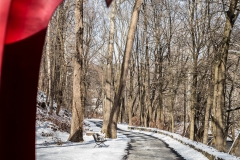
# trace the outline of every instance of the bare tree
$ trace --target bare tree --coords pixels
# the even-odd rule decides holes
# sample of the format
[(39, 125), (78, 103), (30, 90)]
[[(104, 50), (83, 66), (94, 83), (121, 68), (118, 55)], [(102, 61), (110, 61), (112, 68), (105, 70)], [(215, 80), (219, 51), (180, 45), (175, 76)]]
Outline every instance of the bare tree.
[(128, 36), (125, 51), (122, 64), (120, 80), (118, 89), (117, 93), (114, 98), (113, 108), (112, 108), (110, 116), (107, 134), (107, 137), (112, 138), (116, 138), (117, 136), (117, 123), (120, 107), (123, 91), (126, 85), (126, 77), (127, 77), (129, 61), (131, 56), (132, 49), (134, 38), (135, 33), (138, 19), (139, 12), (142, 4), (142, 0), (136, 0), (133, 10), (132, 16), (131, 19), (131, 23), (129, 27)]
[(239, 11), (236, 12), (238, 1), (239, 0), (231, 0), (229, 3), (229, 7), (227, 11), (226, 8), (225, 4), (223, 4), (223, 9), (225, 12), (226, 19), (225, 24), (223, 37), (220, 44), (219, 48), (219, 52), (217, 54), (215, 59), (214, 76), (214, 86), (213, 113), (214, 131), (215, 145), (218, 150), (223, 151), (225, 150), (225, 142), (227, 135), (225, 131), (225, 125), (223, 115), (224, 115), (225, 101), (225, 96), (226, 74), (226, 67), (229, 47), (231, 34), (233, 27), (234, 24), (239, 14)]
[(112, 87), (113, 89), (112, 76), (112, 63), (114, 47), (114, 41), (115, 27), (115, 23), (116, 5), (116, 0), (114, 0), (111, 6), (110, 24), (109, 37), (108, 51), (107, 60), (106, 76), (105, 89), (105, 103), (103, 107), (103, 113), (104, 111), (103, 120), (102, 132), (107, 134), (107, 128), (109, 123), (109, 119), (112, 106), (112, 95), (110, 94), (113, 94)]

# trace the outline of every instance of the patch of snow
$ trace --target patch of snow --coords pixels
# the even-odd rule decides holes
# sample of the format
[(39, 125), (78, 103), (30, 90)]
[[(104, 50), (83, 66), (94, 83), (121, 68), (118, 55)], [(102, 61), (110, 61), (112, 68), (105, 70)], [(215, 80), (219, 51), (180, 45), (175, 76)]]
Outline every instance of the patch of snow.
[[(38, 89), (37, 98), (37, 102), (40, 103), (45, 102), (48, 109), (49, 112), (49, 107), (46, 102), (47, 100), (46, 99), (47, 97), (45, 93), (39, 90)], [(53, 104), (53, 108), (56, 109), (57, 108), (57, 104), (54, 99)]]
[(37, 97), (37, 102), (46, 102), (46, 96), (42, 91), (38, 90)]
[(211, 147), (199, 142), (193, 141), (185, 137), (183, 137), (180, 135), (176, 134), (161, 130), (161, 132), (171, 136), (174, 138), (179, 140), (183, 142), (187, 145), (191, 145), (194, 146), (194, 147), (206, 152), (210, 154), (215, 156), (217, 158), (229, 160), (231, 159), (232, 160), (240, 160), (240, 159), (236, 157), (223, 152), (221, 152), (212, 147)]

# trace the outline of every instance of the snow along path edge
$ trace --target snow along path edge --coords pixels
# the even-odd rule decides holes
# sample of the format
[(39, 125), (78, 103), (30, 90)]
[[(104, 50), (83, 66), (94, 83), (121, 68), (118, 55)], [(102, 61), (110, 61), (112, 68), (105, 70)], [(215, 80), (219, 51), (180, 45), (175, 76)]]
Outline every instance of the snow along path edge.
[(184, 158), (184, 159), (189, 160), (208, 160), (208, 158), (204, 156), (204, 155), (197, 151), (187, 145), (185, 145), (174, 139), (170, 137), (165, 135), (152, 132), (143, 131), (135, 129), (136, 130), (129, 130), (127, 125), (119, 124), (118, 123), (118, 128), (124, 130), (134, 132), (139, 132), (143, 134), (151, 136), (157, 138), (165, 143), (171, 148)]
[[(221, 152), (212, 147), (211, 147), (199, 142), (193, 141), (189, 139), (178, 134), (173, 133), (162, 130), (161, 130), (154, 128), (139, 127), (131, 126), (127, 126), (127, 129), (136, 131), (137, 130), (143, 132), (141, 133), (150, 134), (164, 141), (169, 144), (169, 141), (165, 138), (157, 135), (164, 135), (170, 137), (175, 140), (179, 142), (192, 148), (192, 149), (197, 151), (201, 153), (206, 156), (209, 160), (240, 160), (240, 158), (231, 155), (223, 152)], [(176, 150), (178, 153), (184, 157), (186, 157), (185, 152), (184, 155), (183, 155)], [(123, 126), (122, 127), (126, 129), (126, 125)], [(175, 146), (173, 146), (173, 149), (175, 149)], [(195, 159), (197, 156), (198, 155), (195, 155)], [(121, 126), (121, 125), (120, 124), (119, 129)]]

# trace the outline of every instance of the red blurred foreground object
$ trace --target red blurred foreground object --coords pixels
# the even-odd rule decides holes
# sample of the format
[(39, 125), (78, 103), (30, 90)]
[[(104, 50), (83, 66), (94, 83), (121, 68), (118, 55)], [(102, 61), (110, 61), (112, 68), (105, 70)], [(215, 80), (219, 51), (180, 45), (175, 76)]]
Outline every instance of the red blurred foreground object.
[[(3, 50), (5, 38), (5, 32), (7, 24), (8, 17), (9, 11), (10, 6), (11, 2), (10, 0), (0, 0), (0, 18), (1, 16), (0, 21), (0, 78), (1, 76), (2, 60), (3, 54)], [(1, 78), (0, 80), (1, 82)]]
[(0, 0), (0, 70), (0, 148), (0, 160), (35, 160), (35, 129), (36, 107), (36, 101), (38, 77), (43, 45), (45, 40), (46, 28), (52, 13), (62, 0)]
[[(0, 0), (0, 160), (35, 160), (35, 129), (36, 107), (36, 101), (38, 77), (43, 45), (45, 40), (46, 28), (52, 14), (56, 7), (60, 4), (62, 0)], [(111, 4), (112, 0), (106, 0), (107, 7)]]

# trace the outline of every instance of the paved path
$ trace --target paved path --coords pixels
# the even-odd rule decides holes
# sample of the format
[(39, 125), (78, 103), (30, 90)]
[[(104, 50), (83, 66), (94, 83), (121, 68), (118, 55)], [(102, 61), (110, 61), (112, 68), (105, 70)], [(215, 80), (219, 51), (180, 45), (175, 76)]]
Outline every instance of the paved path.
[[(124, 157), (123, 156), (123, 160), (127, 159), (130, 160), (185, 160), (173, 150), (166, 145), (168, 144), (166, 144), (160, 140), (154, 137), (140, 133), (127, 131), (122, 130), (118, 129), (118, 132), (123, 134), (127, 136), (127, 137), (131, 139), (131, 142), (129, 142), (129, 145), (127, 149), (129, 154)], [(94, 123), (99, 127), (103, 126), (102, 125), (102, 122), (98, 122), (90, 121)]]

